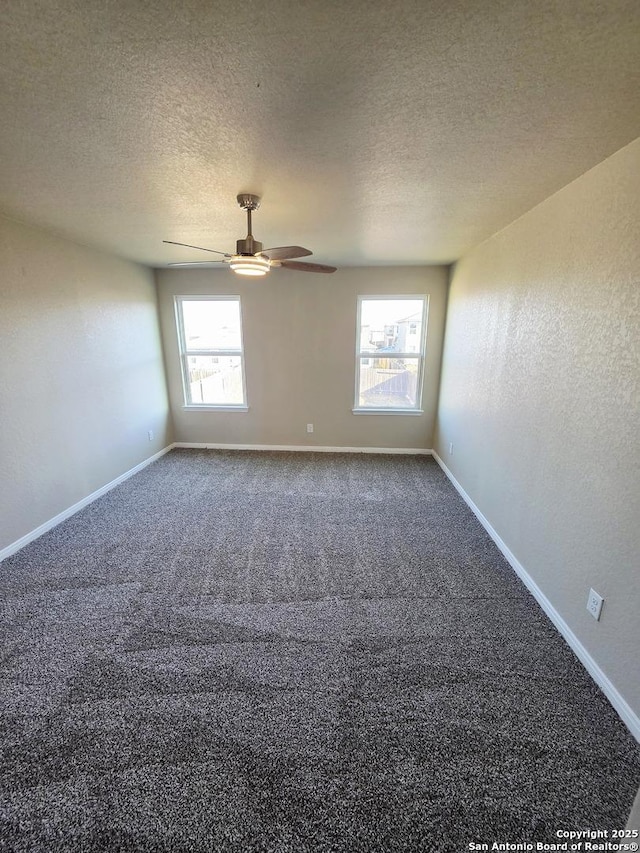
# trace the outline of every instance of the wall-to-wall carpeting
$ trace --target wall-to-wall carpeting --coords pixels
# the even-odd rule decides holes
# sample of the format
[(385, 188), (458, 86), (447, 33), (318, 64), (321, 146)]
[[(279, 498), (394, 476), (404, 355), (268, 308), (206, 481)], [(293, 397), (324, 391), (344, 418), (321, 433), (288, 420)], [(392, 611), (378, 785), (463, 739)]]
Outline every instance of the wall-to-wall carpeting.
[(359, 853), (469, 850), (471, 843), (556, 841), (559, 829), (622, 828), (640, 780), (640, 748), (433, 461), (423, 457), (175, 450), (4, 562), (0, 568), (2, 618), (0, 816), (0, 850), (51, 853), (138, 851)]

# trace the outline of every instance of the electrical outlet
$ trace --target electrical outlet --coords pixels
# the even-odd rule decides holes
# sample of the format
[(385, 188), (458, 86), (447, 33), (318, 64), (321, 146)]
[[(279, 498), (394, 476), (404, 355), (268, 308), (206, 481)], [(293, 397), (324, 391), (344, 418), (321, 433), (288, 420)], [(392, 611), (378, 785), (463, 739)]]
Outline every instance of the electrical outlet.
[(313, 433), (314, 429), (314, 427), (312, 423), (309, 423), (306, 425), (306, 429), (307, 433)]
[(154, 433), (153, 430), (148, 430), (148, 439), (149, 441), (153, 441), (154, 437)]
[(453, 442), (450, 442), (449, 445), (449, 454), (452, 455), (453, 455), (454, 451), (454, 447)]
[(590, 588), (586, 610), (592, 615), (595, 620), (599, 620), (604, 599), (594, 590)]

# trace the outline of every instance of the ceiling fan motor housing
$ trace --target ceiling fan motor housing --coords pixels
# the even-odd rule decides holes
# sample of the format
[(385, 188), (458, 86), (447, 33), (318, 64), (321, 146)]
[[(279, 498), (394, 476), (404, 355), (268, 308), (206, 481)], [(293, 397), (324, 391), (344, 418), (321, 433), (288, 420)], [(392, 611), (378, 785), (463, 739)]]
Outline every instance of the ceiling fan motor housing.
[(236, 255), (253, 255), (262, 251), (263, 247), (262, 243), (253, 239), (254, 238), (250, 235), (245, 238), (236, 241)]

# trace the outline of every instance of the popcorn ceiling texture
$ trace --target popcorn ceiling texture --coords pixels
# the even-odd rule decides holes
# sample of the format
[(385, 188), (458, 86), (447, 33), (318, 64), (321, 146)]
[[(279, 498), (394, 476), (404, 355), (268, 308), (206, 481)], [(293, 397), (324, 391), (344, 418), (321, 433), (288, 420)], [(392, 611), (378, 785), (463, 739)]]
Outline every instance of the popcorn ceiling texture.
[(163, 238), (229, 251), (243, 233), (244, 219), (234, 201), (238, 191), (262, 192), (265, 204), (256, 219), (256, 234), (266, 245), (301, 244), (313, 249), (319, 260), (346, 265), (448, 263), (640, 134), (640, 88), (637, 84), (637, 57), (640, 50), (640, 5), (634, 0), (484, 0), (404, 0), (395, 3), (331, 0), (272, 0), (262, 3), (156, 0), (152, 3), (19, 0), (0, 4), (0, 53), (2, 61), (0, 144), (0, 209), (16, 217), (48, 226), (67, 236), (152, 265), (203, 257), (197, 253), (161, 245)]
[(554, 840), (556, 829), (622, 828), (640, 778), (640, 748), (431, 458), (207, 451), (173, 451), (3, 563), (0, 584), (5, 655), (0, 664), (0, 850), (15, 853), (187, 853), (460, 853), (472, 842)]

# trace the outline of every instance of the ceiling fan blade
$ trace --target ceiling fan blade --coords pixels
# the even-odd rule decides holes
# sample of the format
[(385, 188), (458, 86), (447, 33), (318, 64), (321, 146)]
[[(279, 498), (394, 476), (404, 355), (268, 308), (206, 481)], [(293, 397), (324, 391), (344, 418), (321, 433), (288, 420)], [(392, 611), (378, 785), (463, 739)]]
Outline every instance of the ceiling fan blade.
[(231, 254), (221, 252), (216, 250), (212, 250), (207, 248), (177, 242), (173, 241), (164, 240), (161, 242), (168, 244), (174, 245), (196, 249), (203, 251), (219, 254), (225, 257), (231, 257)]
[(321, 273), (332, 273), (336, 271), (337, 267), (313, 263), (294, 261), (284, 260), (280, 262), (281, 268), (310, 272)]
[(211, 261), (195, 262), (197, 261), (187, 262), (175, 262), (167, 264), (170, 267), (196, 267), (198, 266), (211, 267), (216, 264), (223, 264), (228, 263), (224, 260), (209, 260)]
[(310, 250), (299, 246), (287, 246), (285, 247), (279, 247), (264, 249), (259, 254), (268, 258), (271, 260), (281, 260), (306, 256), (313, 254)]

